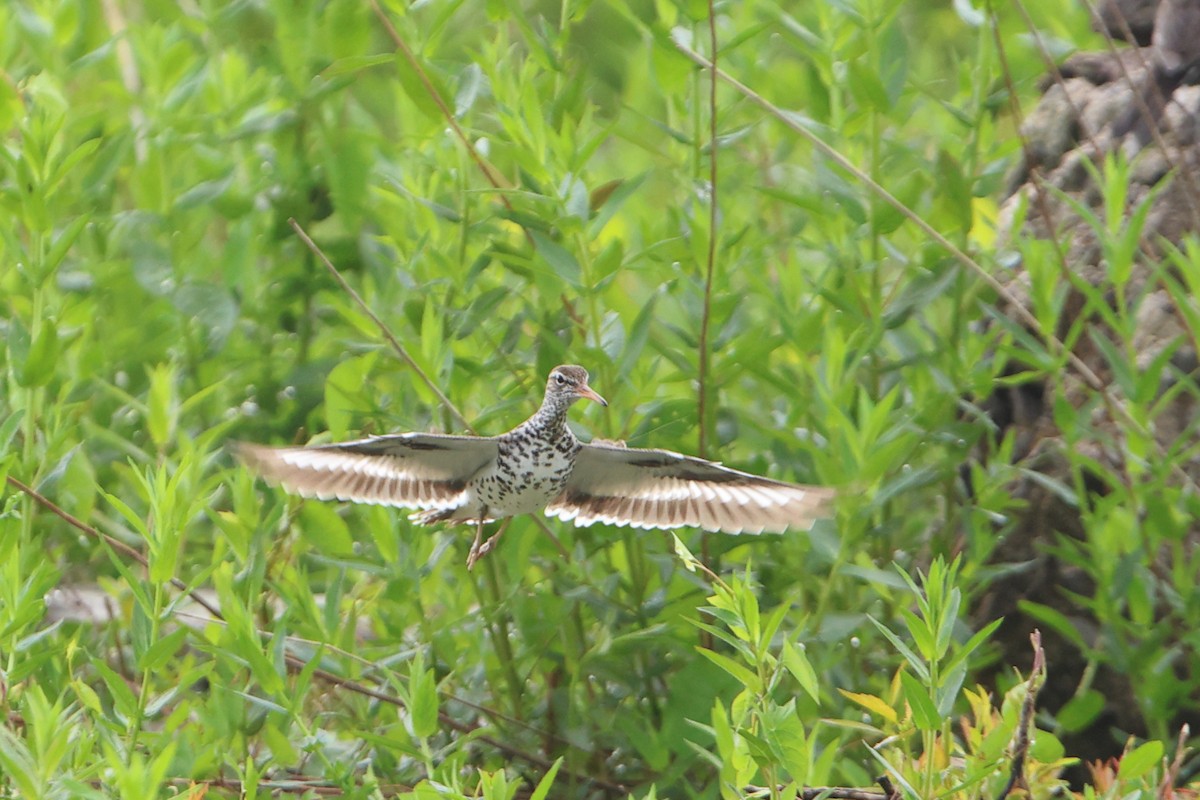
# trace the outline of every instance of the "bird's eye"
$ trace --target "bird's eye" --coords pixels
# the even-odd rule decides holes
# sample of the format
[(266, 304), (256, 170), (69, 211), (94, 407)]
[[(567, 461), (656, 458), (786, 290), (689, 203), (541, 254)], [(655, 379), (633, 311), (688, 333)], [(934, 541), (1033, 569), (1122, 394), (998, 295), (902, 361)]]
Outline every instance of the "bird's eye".
[(568, 382), (564, 375), (560, 373), (556, 373), (555, 378), (558, 385), (564, 385)]

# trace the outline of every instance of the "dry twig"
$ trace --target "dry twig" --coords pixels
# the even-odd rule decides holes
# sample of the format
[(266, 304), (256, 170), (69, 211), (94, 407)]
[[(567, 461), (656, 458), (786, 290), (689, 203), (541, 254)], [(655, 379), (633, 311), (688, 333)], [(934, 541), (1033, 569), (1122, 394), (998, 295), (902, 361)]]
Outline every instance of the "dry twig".
[(996, 800), (1004, 800), (1015, 787), (1028, 791), (1028, 785), (1025, 775), (1025, 766), (1031, 741), (1030, 732), (1032, 728), (1037, 696), (1045, 678), (1045, 654), (1041, 644), (1040, 630), (1035, 629), (1031, 635), (1031, 641), (1034, 651), (1034, 658), (1026, 688), (1026, 692), (1012, 746), (1012, 763), (1009, 778)]

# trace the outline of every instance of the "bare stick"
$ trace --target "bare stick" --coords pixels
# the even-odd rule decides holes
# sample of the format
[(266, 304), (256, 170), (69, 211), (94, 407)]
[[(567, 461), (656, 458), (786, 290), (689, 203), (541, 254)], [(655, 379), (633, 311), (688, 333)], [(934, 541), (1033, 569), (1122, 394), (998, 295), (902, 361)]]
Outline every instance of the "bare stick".
[(1024, 769), (1031, 740), (1030, 733), (1032, 728), (1037, 696), (1042, 685), (1045, 674), (1045, 654), (1041, 644), (1040, 630), (1035, 629), (1031, 635), (1031, 641), (1034, 651), (1034, 658), (1026, 688), (1026, 695), (1022, 704), (1018, 725), (1013, 742), (1012, 763), (1008, 780), (996, 800), (1005, 800), (1015, 787), (1029, 793)]
[[(498, 189), (505, 188), (499, 177), (497, 170), (486, 161), (471, 142), (459, 124), (456, 118), (432, 82), (424, 68), (389, 19), (376, 0), (371, 0), (371, 6), (392, 41), (416, 74), (422, 85), (441, 113), (455, 135), (492, 186)], [(499, 199), (511, 211), (512, 207), (505, 195), (500, 193)]]
[(1176, 752), (1171, 763), (1165, 772), (1157, 793), (1158, 800), (1171, 800), (1174, 796), (1174, 789), (1178, 781), (1184, 759), (1187, 753), (1187, 742), (1190, 737), (1190, 726), (1186, 723), (1181, 726), (1178, 739)]
[(293, 218), (289, 218), (288, 223), (308, 248), (324, 265), (339, 285), (371, 320), (404, 363), (408, 365), (434, 394), (442, 404), (468, 432), (475, 433), (473, 428), (456, 406), (440, 389), (415, 361), (386, 325), (372, 310), (343, 277), (323, 251), (308, 235), (300, 224)]
[(900, 800), (901, 796), (900, 792), (894, 785), (887, 775), (882, 775), (875, 779), (883, 791), (887, 800)]
[[(84, 534), (105, 544), (112, 549), (144, 567), (148, 567), (148, 559), (136, 549), (107, 534), (103, 533), (67, 512), (51, 500), (20, 480), (9, 475), (6, 482), (28, 496), (44, 508), (53, 513)], [(224, 619), (217, 607), (192, 590), (180, 579), (172, 577), (169, 583), (218, 619)]]
[[(818, 798), (829, 798), (833, 800), (893, 800), (898, 797), (898, 793), (886, 793), (872, 790), (847, 787), (804, 787), (795, 795), (800, 800), (818, 800)], [(755, 786), (746, 786), (745, 793), (749, 795), (767, 795), (771, 792), (767, 787)], [(878, 780), (882, 786), (885, 781), (890, 788), (891, 784), (885, 777)], [(779, 790), (783, 790), (782, 785)]]
[(707, 458), (708, 401), (709, 337), (713, 278), (715, 267), (718, 218), (718, 175), (717, 72), (718, 46), (715, 5), (714, 0), (708, 0), (708, 23), (710, 46), (709, 125), (709, 225), (701, 323), (699, 338), (698, 379), (698, 414), (699, 418), (698, 455), (702, 458)]

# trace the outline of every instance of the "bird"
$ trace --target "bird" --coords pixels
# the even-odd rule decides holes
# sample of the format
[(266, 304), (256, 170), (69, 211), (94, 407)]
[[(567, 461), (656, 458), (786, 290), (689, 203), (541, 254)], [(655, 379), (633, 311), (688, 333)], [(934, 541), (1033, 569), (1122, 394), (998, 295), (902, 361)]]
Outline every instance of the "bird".
[(409, 519), (419, 524), (473, 523), (477, 530), (466, 562), (469, 569), (494, 546), (503, 530), (481, 543), (484, 523), (539, 511), (582, 527), (597, 523), (645, 529), (697, 528), (730, 534), (810, 530), (817, 519), (829, 516), (836, 492), (830, 488), (789, 483), (729, 468), (720, 463), (667, 450), (626, 447), (622, 442), (581, 442), (567, 424), (568, 409), (581, 398), (607, 407), (607, 401), (588, 385), (588, 371), (579, 365), (560, 365), (549, 372), (542, 404), (530, 418), (506, 433), (489, 437), (415, 432), (376, 436), (335, 444), (277, 447), (241, 442), (233, 443), (234, 455), (268, 482), (303, 497), (400, 507), (415, 510)]

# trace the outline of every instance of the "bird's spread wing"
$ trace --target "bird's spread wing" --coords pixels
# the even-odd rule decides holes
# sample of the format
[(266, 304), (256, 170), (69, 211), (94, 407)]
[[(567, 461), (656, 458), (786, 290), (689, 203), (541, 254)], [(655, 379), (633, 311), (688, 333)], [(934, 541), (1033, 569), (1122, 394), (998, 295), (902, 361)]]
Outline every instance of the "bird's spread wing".
[(494, 438), (407, 433), (322, 446), (278, 448), (246, 443), (235, 443), (233, 449), (238, 458), (269, 482), (301, 496), (421, 509), (454, 509), (465, 501), (464, 492), (467, 481), (497, 457), (498, 448)]
[(547, 508), (545, 513), (586, 526), (596, 522), (640, 528), (694, 527), (734, 534), (809, 530), (816, 519), (828, 515), (834, 494), (832, 489), (781, 482), (727, 468), (717, 463), (662, 450), (634, 449), (594, 443), (582, 447), (564, 491)]

